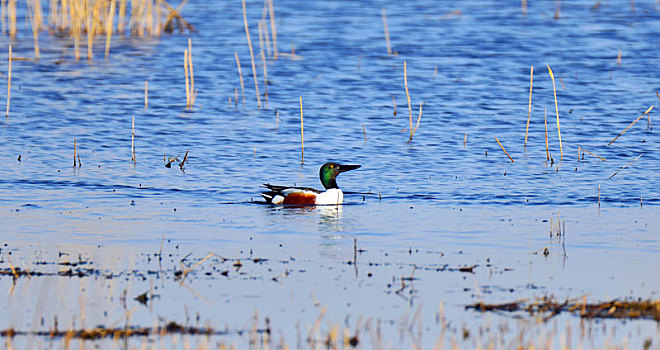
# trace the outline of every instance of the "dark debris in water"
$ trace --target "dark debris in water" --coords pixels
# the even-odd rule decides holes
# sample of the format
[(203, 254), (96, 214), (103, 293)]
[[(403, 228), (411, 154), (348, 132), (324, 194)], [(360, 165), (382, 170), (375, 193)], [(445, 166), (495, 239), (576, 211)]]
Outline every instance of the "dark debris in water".
[[(166, 335), (170, 334), (191, 335), (217, 335), (242, 334), (242, 331), (237, 331), (219, 330), (208, 327), (204, 328), (200, 327), (185, 326), (172, 321), (163, 326), (149, 327), (139, 327), (133, 326), (117, 328), (107, 328), (103, 326), (99, 326), (91, 329), (35, 331), (22, 331), (11, 328), (0, 331), (0, 337), (5, 337), (9, 338), (17, 336), (38, 336), (54, 338), (63, 337), (69, 339), (79, 339), (90, 340), (106, 338), (119, 338), (140, 337), (154, 335)], [(269, 332), (269, 329), (257, 329), (256, 333), (264, 333)]]
[(586, 297), (559, 301), (552, 296), (529, 300), (525, 299), (507, 303), (495, 304), (486, 304), (482, 302), (468, 305), (464, 308), (484, 312), (521, 312), (533, 315), (541, 316), (547, 320), (563, 312), (568, 312), (580, 317), (590, 319), (596, 318), (611, 319), (640, 319), (653, 320), (660, 323), (660, 300), (626, 299), (617, 299), (609, 301), (592, 303), (587, 303)]

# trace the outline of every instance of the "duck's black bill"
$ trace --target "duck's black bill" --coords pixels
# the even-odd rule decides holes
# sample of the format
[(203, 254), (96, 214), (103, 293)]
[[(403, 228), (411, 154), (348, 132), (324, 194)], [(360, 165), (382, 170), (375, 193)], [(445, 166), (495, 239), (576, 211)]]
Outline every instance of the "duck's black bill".
[(340, 173), (360, 168), (362, 166), (360, 165), (346, 165), (342, 164), (341, 166), (340, 164), (339, 171)]

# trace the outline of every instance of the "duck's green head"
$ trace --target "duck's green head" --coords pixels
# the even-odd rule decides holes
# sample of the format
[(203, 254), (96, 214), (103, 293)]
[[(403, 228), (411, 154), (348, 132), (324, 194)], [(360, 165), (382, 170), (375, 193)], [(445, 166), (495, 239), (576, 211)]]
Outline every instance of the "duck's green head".
[(361, 165), (344, 165), (333, 162), (330, 162), (323, 165), (320, 169), (319, 173), (321, 182), (326, 189), (339, 188), (336, 182), (336, 177), (342, 172), (356, 169), (361, 167)]

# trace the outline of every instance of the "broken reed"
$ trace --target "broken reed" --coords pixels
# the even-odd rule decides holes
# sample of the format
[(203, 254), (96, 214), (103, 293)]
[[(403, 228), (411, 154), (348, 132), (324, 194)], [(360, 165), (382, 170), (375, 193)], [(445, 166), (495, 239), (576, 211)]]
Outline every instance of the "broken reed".
[(253, 77), (254, 82), (258, 108), (261, 108), (261, 104), (260, 91), (258, 84), (257, 74), (254, 59), (254, 55), (250, 37), (249, 29), (247, 19), (246, 11), (245, 0), (242, 0), (243, 18), (244, 26), (250, 54), (252, 67)]
[(410, 143), (412, 140), (415, 133), (418, 128), (421, 118), (422, 114), (422, 110), (423, 102), (420, 102), (419, 113), (417, 121), (415, 126), (411, 133), (409, 140), (408, 139), (407, 143)]
[[(34, 42), (35, 59), (39, 60), (39, 33), (46, 30), (50, 33), (72, 38), (74, 45), (74, 55), (76, 60), (80, 59), (80, 43), (85, 41), (82, 36), (87, 34), (87, 57), (90, 61), (93, 57), (94, 38), (98, 35), (106, 35), (105, 50), (105, 58), (108, 59), (112, 34), (117, 33), (122, 34), (129, 33), (140, 37), (151, 36), (159, 36), (164, 32), (172, 32), (176, 27), (181, 33), (185, 30), (194, 31), (194, 27), (180, 15), (181, 8), (188, 1), (183, 1), (175, 8), (171, 6), (164, 0), (97, 0), (49, 0), (49, 13), (44, 17), (40, 0), (26, 0), (27, 20), (30, 24)], [(17, 0), (3, 0), (0, 15), (2, 19), (2, 34), (9, 33), (11, 38), (15, 39), (18, 32), (17, 19)]]
[(304, 136), (303, 117), (303, 111), (302, 96), (299, 97), (300, 105), (300, 115), (301, 135), (301, 164), (304, 164)]
[[(643, 117), (651, 112), (654, 107), (652, 104), (642, 115), (641, 115), (637, 118), (631, 123), (619, 134), (607, 144), (610, 145), (615, 141), (621, 136), (631, 127), (638, 121)], [(650, 120), (650, 115), (649, 117), (649, 122)]]
[(504, 148), (502, 144), (500, 142), (496, 136), (494, 136), (495, 139), (503, 151), (511, 161), (513, 164), (514, 160), (508, 153)]
[[(530, 121), (531, 113), (532, 96), (533, 78), (533, 72), (534, 68), (532, 64), (530, 71), (530, 83), (529, 96), (528, 113), (528, 117), (526, 127), (524, 146), (525, 151), (526, 149), (526, 145), (528, 137), (528, 133)], [(525, 0), (523, 0), (523, 6), (524, 10), (523, 11), (525, 15), (526, 13), (526, 4)]]
[(555, 82), (554, 75), (549, 65), (547, 64), (546, 63), (547, 68), (552, 80), (555, 105), (556, 111), (556, 119), (558, 131), (558, 135), (560, 147), (560, 158), (563, 162), (563, 149), (561, 137), (560, 126), (558, 108)]

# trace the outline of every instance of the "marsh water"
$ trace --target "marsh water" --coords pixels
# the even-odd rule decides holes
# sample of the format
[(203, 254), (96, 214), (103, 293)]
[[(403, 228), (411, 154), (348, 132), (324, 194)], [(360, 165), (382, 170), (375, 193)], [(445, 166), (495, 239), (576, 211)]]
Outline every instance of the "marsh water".
[[(0, 276), (0, 328), (30, 331), (166, 324), (194, 325), (228, 331), (224, 335), (145, 337), (80, 341), (83, 347), (214, 347), (218, 345), (255, 346), (254, 331), (290, 346), (317, 347), (337, 328), (359, 334), (359, 348), (401, 348), (443, 346), (511, 348), (517, 346), (557, 347), (660, 346), (658, 322), (651, 320), (590, 320), (566, 312), (546, 320), (526, 313), (481, 313), (464, 307), (476, 303), (500, 303), (551, 296), (561, 300), (586, 297), (587, 301), (660, 298), (660, 156), (657, 130), (652, 127), (659, 105), (660, 10), (656, 1), (569, 1), (553, 2), (531, 2), (525, 16), (518, 2), (479, 1), (435, 2), (277, 1), (274, 6), (278, 50), (290, 54), (267, 58), (268, 102), (261, 59), (255, 61), (263, 107), (258, 109), (240, 3), (189, 1), (180, 12), (197, 32), (166, 34), (157, 38), (114, 36), (109, 59), (103, 60), (103, 40), (98, 38), (93, 60), (74, 60), (70, 40), (44, 32), (40, 35), (41, 59), (13, 60), (10, 112), (0, 127), (0, 217), (1, 267), (45, 273), (39, 277)], [(363, 165), (337, 179), (346, 196), (344, 206), (289, 208), (258, 204), (261, 183), (320, 187), (318, 168), (330, 160)], [(186, 110), (183, 57), (191, 37), (197, 98), (192, 110)], [(14, 40), (2, 36), (3, 53), (11, 43), (15, 57), (34, 58), (32, 34), (25, 30)], [(246, 1), (247, 17), (256, 56), (260, 50), (257, 21), (262, 18), (263, 1)], [(63, 339), (29, 335), (3, 339), (17, 347), (59, 347)], [(393, 54), (387, 55), (381, 8), (386, 9)], [(525, 148), (531, 65), (534, 71), (529, 133)], [(546, 64), (553, 69), (562, 142), (560, 147), (553, 86)], [(304, 108), (304, 164), (301, 158), (300, 98)], [(652, 105), (656, 107), (615, 141), (607, 144)], [(544, 114), (547, 107), (548, 143), (552, 161), (546, 161)], [(131, 118), (135, 117), (135, 164), (131, 159)], [(240, 57), (245, 93), (244, 103), (234, 53)], [(415, 124), (423, 104), (418, 130), (408, 144), (410, 123)], [(412, 107), (409, 115), (404, 82), (404, 61)], [(87, 268), (81, 276), (62, 276), (59, 271)], [(82, 166), (72, 167), (74, 140)], [(149, 301), (144, 305), (134, 299), (145, 292)], [(148, 81), (148, 108), (144, 102), (144, 81)], [(168, 169), (163, 158), (179, 157)], [(504, 155), (496, 136), (515, 162)], [(185, 170), (178, 166), (187, 151)], [(7, 75), (6, 52), (2, 72)]]

